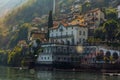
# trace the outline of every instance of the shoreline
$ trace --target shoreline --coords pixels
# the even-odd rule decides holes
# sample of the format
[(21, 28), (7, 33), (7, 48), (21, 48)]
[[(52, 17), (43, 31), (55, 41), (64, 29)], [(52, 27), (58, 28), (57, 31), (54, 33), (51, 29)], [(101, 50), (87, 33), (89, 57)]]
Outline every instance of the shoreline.
[(102, 73), (120, 73), (120, 69), (114, 69), (116, 68), (112, 69), (108, 69), (98, 68), (100, 69), (92, 68), (59, 68), (44, 66), (36, 66), (32, 68), (27, 67), (29, 66), (21, 67), (15, 67), (5, 66), (3, 67), (8, 67), (13, 69), (24, 70), (31, 70), (31, 69), (43, 71), (57, 71), (70, 72), (89, 72)]

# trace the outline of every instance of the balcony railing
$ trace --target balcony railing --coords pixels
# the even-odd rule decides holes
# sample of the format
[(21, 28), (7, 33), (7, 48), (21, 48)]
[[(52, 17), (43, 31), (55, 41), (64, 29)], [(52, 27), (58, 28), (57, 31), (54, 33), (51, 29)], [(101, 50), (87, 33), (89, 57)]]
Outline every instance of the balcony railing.
[(71, 35), (64, 35), (54, 36), (50, 36), (50, 38), (64, 38), (73, 37), (72, 33)]

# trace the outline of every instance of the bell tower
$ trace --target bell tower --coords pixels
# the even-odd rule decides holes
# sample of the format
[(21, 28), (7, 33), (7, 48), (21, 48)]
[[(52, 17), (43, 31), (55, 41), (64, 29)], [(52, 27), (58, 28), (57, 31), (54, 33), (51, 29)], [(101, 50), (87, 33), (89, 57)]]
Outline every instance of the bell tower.
[(53, 14), (55, 14), (56, 5), (56, 1), (54, 0), (53, 1)]

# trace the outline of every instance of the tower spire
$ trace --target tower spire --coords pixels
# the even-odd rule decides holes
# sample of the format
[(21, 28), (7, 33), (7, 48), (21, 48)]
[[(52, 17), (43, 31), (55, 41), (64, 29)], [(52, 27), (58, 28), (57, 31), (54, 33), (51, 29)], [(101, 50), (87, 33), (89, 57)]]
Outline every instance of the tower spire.
[(53, 1), (53, 14), (55, 14), (56, 5), (56, 1), (54, 0)]

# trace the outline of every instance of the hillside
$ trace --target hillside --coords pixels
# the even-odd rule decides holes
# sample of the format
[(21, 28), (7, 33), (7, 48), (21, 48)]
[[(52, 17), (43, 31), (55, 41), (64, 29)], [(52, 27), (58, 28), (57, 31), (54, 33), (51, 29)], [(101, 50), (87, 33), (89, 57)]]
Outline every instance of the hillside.
[[(32, 20), (33, 19), (36, 17), (41, 17), (43, 15), (48, 14), (51, 9), (52, 11), (52, 4), (53, 6), (52, 0), (29, 0), (27, 3), (18, 8), (13, 10), (11, 13), (6, 16), (5, 17), (3, 21), (2, 19), (2, 25), (0, 25), (4, 27), (4, 31), (2, 28), (1, 32), (3, 32), (0, 34), (7, 34), (5, 38), (4, 35), (0, 42), (2, 42), (1, 45), (3, 45), (7, 43), (7, 44), (10, 43), (8, 44), (14, 43), (14, 45), (16, 45), (18, 41), (24, 39), (20, 36), (24, 36), (21, 34), (19, 34), (20, 31), (16, 33), (17, 32), (13, 33), (11, 30), (11, 28), (17, 25), (19, 25), (16, 27), (20, 28), (22, 24), (26, 23), (30, 23)], [(15, 34), (17, 35), (12, 35)], [(6, 28), (8, 29), (5, 29)], [(10, 41), (12, 42), (9, 42)]]
[[(36, 17), (42, 17), (44, 15), (48, 14), (51, 9), (52, 11), (53, 7), (53, 0), (27, 0), (29, 1), (25, 4), (19, 7), (14, 9), (11, 13), (7, 14), (8, 15), (3, 18), (5, 19), (1, 19), (0, 22), (1, 25), (3, 29), (1, 29), (0, 33), (1, 39), (0, 44), (1, 44), (0, 46), (5, 45), (7, 43), (13, 43), (14, 45), (15, 46), (19, 40), (26, 39), (24, 36), (24, 38), (22, 38), (23, 35), (19, 35), (20, 31), (15, 33), (11, 32), (11, 28), (15, 26), (15, 25), (19, 25), (16, 27), (21, 28), (19, 27), (25, 23), (31, 23), (32, 20)], [(111, 6), (115, 6), (117, 4), (112, 5), (113, 2), (109, 3), (110, 0), (77, 0), (76, 1), (80, 1), (79, 2), (82, 7), (82, 10), (80, 10), (84, 12), (91, 9), (98, 8), (107, 7), (113, 5)], [(56, 0), (56, 14), (60, 14), (60, 12), (62, 9), (66, 9), (66, 11), (70, 11), (70, 9), (74, 3), (76, 5), (75, 0)], [(120, 2), (119, 0), (114, 0), (115, 2), (113, 3), (116, 3)], [(4, 34), (5, 36), (5, 37), (3, 36)], [(16, 35), (13, 35), (14, 34)], [(25, 35), (26, 36), (28, 35)]]
[[(26, 4), (16, 10), (15, 10), (12, 12), (11, 13), (8, 17), (7, 15), (6, 23), (5, 21), (6, 25), (11, 24), (11, 23), (15, 25), (16, 24), (21, 24), (23, 22), (24, 23), (25, 22), (29, 22), (35, 17), (39, 17), (43, 15), (44, 14), (48, 14), (49, 10), (53, 9), (52, 8), (52, 0), (47, 1), (49, 0), (29, 0)], [(50, 6), (47, 6), (48, 5)]]
[[(9, 9), (11, 6), (12, 10), (12, 11), (8, 13), (8, 11), (5, 17), (0, 18), (0, 35), (3, 36), (7, 36), (7, 34), (10, 34), (10, 30), (9, 32), (10, 28), (11, 28), (16, 25), (21, 25), (23, 23), (27, 22), (31, 22), (32, 19), (37, 16), (38, 17), (39, 17), (44, 14), (48, 14), (48, 12), (51, 8), (52, 2), (51, 4), (52, 0), (47, 1), (49, 0), (27, 0), (28, 1), (24, 4), (18, 7), (15, 7), (19, 5), (18, 4), (23, 2), (24, 1), (26, 0), (13, 0), (11, 1), (12, 0), (7, 0), (7, 4), (6, 2), (5, 5), (1, 6), (3, 7), (2, 9), (6, 9), (4, 8)], [(11, 4), (14, 3), (14, 5)], [(1, 11), (3, 10), (0, 10), (0, 12)], [(44, 10), (43, 8), (44, 6)], [(47, 6), (48, 5), (50, 6)]]
[[(5, 17), (6, 18), (3, 23), (6, 25), (4, 26), (11, 27), (12, 27), (12, 26), (27, 22), (31, 22), (32, 19), (36, 17), (40, 17), (45, 14), (48, 14), (49, 11), (52, 10), (53, 6), (53, 0), (28, 0), (28, 2), (22, 6), (18, 8), (13, 10), (10, 14)], [(77, 0), (75, 1), (79, 1), (79, 2), (82, 7), (87, 6), (89, 6), (89, 8), (88, 7), (83, 10), (84, 11), (88, 10), (86, 9), (92, 9), (97, 7), (101, 8), (104, 7), (108, 7), (110, 5), (109, 1), (111, 0)], [(70, 10), (71, 6), (74, 4), (75, 0), (56, 0), (56, 13), (59, 14), (61, 9), (65, 8), (69, 8), (67, 9)], [(113, 0), (116, 1), (117, 4), (119, 0)], [(88, 2), (85, 1), (90, 1)], [(112, 5), (112, 0), (111, 3)]]

